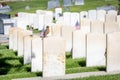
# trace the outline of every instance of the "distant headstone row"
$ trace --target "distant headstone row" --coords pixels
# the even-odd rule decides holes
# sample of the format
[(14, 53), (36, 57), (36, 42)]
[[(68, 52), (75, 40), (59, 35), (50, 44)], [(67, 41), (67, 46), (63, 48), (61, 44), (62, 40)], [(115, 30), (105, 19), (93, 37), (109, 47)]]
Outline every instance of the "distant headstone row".
[[(51, 0), (49, 1), (48, 2), (48, 7), (47, 5), (48, 9), (60, 7), (60, 3), (59, 0)], [(64, 7), (68, 6), (72, 6), (73, 5), (73, 1), (71, 0), (63, 0), (63, 6), (66, 6)], [(84, 0), (76, 0), (74, 1), (75, 5), (84, 5)]]

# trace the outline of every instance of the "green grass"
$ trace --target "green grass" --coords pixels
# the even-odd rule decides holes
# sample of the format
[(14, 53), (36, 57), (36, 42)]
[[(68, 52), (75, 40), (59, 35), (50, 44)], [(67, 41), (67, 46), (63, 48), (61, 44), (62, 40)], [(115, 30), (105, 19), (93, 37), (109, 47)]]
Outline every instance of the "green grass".
[(114, 75), (110, 75), (98, 76), (94, 76), (83, 78), (70, 79), (68, 80), (120, 80), (120, 74), (116, 74)]
[(0, 75), (0, 80), (11, 80), (13, 78), (20, 78), (29, 77), (42, 76), (42, 73), (40, 72), (36, 73), (32, 73), (31, 70), (31, 65), (30, 64), (24, 65), (23, 64), (23, 57), (18, 57), (16, 56), (17, 54), (18, 53), (12, 50), (9, 50), (7, 45), (0, 45), (0, 73), (1, 77)]
[[(26, 1), (22, 2), (24, 1), (12, 2), (8, 2), (8, 5), (11, 7), (12, 11), (10, 12), (11, 16), (14, 16), (15, 13), (22, 12), (29, 12), (34, 13), (37, 11), (35, 10), (41, 9), (42, 10), (46, 10), (47, 8), (47, 2), (50, 0), (34, 0), (30, 1)], [(85, 1), (85, 5), (81, 5), (77, 6), (76, 5), (70, 6), (70, 10), (68, 11), (75, 12), (86, 11), (92, 9), (96, 9), (96, 7), (98, 7), (105, 6), (109, 4), (113, 5), (118, 8), (118, 0), (107, 0), (109, 1), (101, 0), (83, 0)], [(63, 12), (65, 12), (64, 6), (62, 4), (62, 0), (60, 0), (61, 6), (63, 8)], [(30, 6), (30, 10), (25, 10), (26, 5), (27, 6)], [(53, 9), (49, 9), (53, 11), (55, 10)]]
[[(17, 52), (12, 50), (7, 49), (9, 48), (8, 45), (0, 45), (0, 75), (3, 75), (1, 76), (0, 76), (0, 80), (4, 79), (5, 80), (9, 80), (13, 78), (18, 78), (29, 77), (42, 76), (42, 72), (32, 73), (31, 70), (31, 65), (29, 64), (23, 65), (23, 57), (19, 57), (17, 56)], [(96, 71), (100, 71), (105, 70), (105, 67), (84, 67), (86, 66), (85, 61), (86, 63), (85, 58), (76, 59), (72, 59), (70, 54), (68, 51), (66, 54), (66, 74), (74, 73), (85, 72)]]

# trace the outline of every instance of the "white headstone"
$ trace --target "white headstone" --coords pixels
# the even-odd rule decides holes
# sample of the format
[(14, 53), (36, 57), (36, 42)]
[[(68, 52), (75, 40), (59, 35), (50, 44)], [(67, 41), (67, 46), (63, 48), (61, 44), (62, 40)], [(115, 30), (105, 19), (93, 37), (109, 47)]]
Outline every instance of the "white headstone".
[(55, 8), (55, 20), (58, 20), (60, 16), (62, 13), (62, 8)]
[(105, 22), (105, 27), (104, 25), (105, 29), (104, 27), (105, 31), (103, 32), (107, 33), (119, 31), (119, 26), (117, 22)]
[(14, 28), (13, 33), (13, 50), (16, 51), (18, 50), (18, 32), (23, 30), (20, 28), (16, 28), (18, 27)]
[(53, 12), (51, 11), (46, 11), (45, 18), (45, 26), (47, 26), (47, 25), (52, 23), (53, 21)]
[(80, 21), (83, 19), (88, 19), (88, 12), (86, 11), (81, 11), (80, 14)]
[(120, 48), (119, 50), (120, 46), (120, 32), (113, 32), (115, 33), (111, 33), (107, 35), (107, 67), (106, 68), (107, 72), (113, 72), (118, 71), (116, 72), (120, 71), (120, 61), (119, 63), (120, 59), (120, 56), (119, 58), (120, 54)]
[(63, 25), (61, 29), (62, 29), (61, 33), (62, 31), (61, 36), (65, 39), (66, 43), (66, 51), (70, 52), (72, 49), (72, 33), (75, 29), (76, 28), (72, 27), (64, 25), (64, 27)]
[(24, 50), (23, 49), (24, 56), (24, 64), (26, 64), (31, 63), (31, 59), (32, 49), (32, 39), (33, 39), (37, 36), (31, 35), (26, 36), (24, 38), (24, 43), (23, 41), (24, 48), (23, 46)]
[(115, 10), (110, 10), (106, 13), (116, 15), (117, 17), (117, 11)]
[(75, 0), (75, 5), (84, 5), (84, 0)]
[(41, 14), (37, 15), (38, 17), (38, 30), (42, 30), (45, 26), (45, 14)]
[(79, 13), (74, 12), (72, 13), (71, 14), (71, 21), (70, 22), (71, 26), (75, 26), (77, 22), (81, 21), (79, 19)]
[(13, 49), (13, 38), (14, 40), (13, 36), (13, 32), (14, 28), (13, 27), (9, 29), (9, 49)]
[(96, 20), (95, 21), (91, 21), (91, 32), (94, 33), (103, 33), (103, 29), (104, 23), (102, 21)]
[(117, 21), (117, 16), (113, 14), (106, 14), (106, 18), (105, 22), (110, 22), (108, 23), (115, 22)]
[(84, 33), (89, 33), (90, 31), (90, 20), (86, 19), (82, 19), (80, 23), (81, 25), (81, 31), (86, 32)]
[(21, 30), (23, 31), (18, 31), (18, 56), (23, 56), (23, 51), (24, 47), (23, 43), (24, 45), (24, 37), (30, 35), (32, 35), (32, 31), (26, 30)]
[(43, 63), (42, 65), (43, 59), (43, 49), (42, 38), (36, 37), (37, 38), (33, 38), (32, 41), (32, 58), (31, 71), (33, 72), (37, 72), (42, 71), (42, 69)]
[(96, 12), (98, 11), (94, 10), (88, 10), (88, 17), (90, 21), (96, 20), (97, 19), (97, 15)]
[[(44, 58), (43, 56), (43, 77), (46, 77), (59, 76), (65, 75), (65, 40), (64, 42), (63, 38), (59, 37), (47, 37), (49, 38), (44, 38), (44, 44), (43, 48), (44, 46), (43, 50), (44, 49), (43, 54)], [(52, 44), (52, 48), (51, 46)]]
[(105, 10), (97, 10), (97, 20), (99, 20), (105, 22), (105, 18), (106, 12)]
[(86, 34), (83, 32), (79, 30), (77, 30), (73, 32), (73, 45), (72, 56), (73, 60), (75, 58), (79, 58), (86, 57)]
[(54, 24), (51, 28), (52, 36), (61, 36), (61, 29), (62, 25)]
[(86, 62), (86, 66), (105, 66), (105, 61), (106, 63), (105, 59), (106, 45), (106, 35), (105, 34), (97, 33), (99, 34), (95, 33), (89, 33), (91, 34), (87, 34), (87, 53)]
[(119, 30), (120, 28), (120, 15), (118, 15), (117, 18), (117, 22), (119, 26)]
[(70, 25), (71, 17), (71, 12), (64, 12), (63, 15), (65, 25)]

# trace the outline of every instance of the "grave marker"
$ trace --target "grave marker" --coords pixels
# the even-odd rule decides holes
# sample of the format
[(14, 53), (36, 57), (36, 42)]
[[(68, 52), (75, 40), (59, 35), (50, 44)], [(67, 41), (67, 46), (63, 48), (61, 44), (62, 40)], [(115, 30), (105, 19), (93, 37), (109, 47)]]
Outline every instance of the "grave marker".
[[(63, 38), (59, 37), (46, 37), (48, 38), (44, 38), (44, 44), (43, 48), (44, 46), (43, 50), (44, 49), (43, 54), (44, 58), (43, 56), (43, 77), (46, 77), (59, 76), (65, 75), (65, 40), (64, 42)], [(52, 48), (51, 46), (52, 44)]]
[(105, 59), (106, 45), (106, 35), (105, 34), (97, 33), (99, 34), (95, 33), (90, 33), (88, 34), (87, 35), (87, 53), (86, 62), (86, 66), (105, 66), (105, 61), (106, 63)]
[(43, 62), (42, 64), (43, 60), (43, 49), (42, 38), (40, 38), (39, 36), (32, 39), (32, 55), (31, 53), (32, 57), (31, 70), (33, 72), (37, 72), (42, 71)]
[(78, 58), (86, 57), (86, 34), (80, 30), (77, 30), (73, 32), (73, 44), (72, 57), (73, 59)]
[(119, 63), (120, 59), (120, 56), (119, 58), (120, 54), (119, 55), (120, 51), (120, 48), (119, 50), (120, 46), (120, 32), (115, 32), (113, 33), (109, 33), (107, 36), (107, 67), (106, 68), (107, 72), (113, 72), (118, 71), (116, 72), (120, 71), (120, 61)]

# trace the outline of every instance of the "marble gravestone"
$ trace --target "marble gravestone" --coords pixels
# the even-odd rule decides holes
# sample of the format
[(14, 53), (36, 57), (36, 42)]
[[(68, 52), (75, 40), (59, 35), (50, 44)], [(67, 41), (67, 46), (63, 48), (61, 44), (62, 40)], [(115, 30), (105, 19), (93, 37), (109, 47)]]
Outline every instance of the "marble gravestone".
[(44, 38), (43, 46), (44, 44), (43, 49), (43, 77), (50, 77), (57, 76), (61, 76), (65, 75), (65, 42), (63, 38), (59, 37), (46, 37), (48, 38)]
[(72, 48), (72, 32), (76, 29), (73, 27), (64, 25), (63, 27), (62, 25), (61, 32), (61, 36), (65, 39), (66, 43), (65, 41), (66, 45), (66, 51), (71, 52)]
[(116, 15), (117, 17), (117, 11), (115, 10), (110, 10), (106, 13)]
[(48, 1), (47, 5), (47, 9), (50, 9), (55, 8), (60, 6), (60, 4), (59, 0), (51, 0), (49, 1)]
[(90, 21), (96, 20), (97, 18), (97, 11), (95, 10), (88, 10), (88, 17)]
[(42, 71), (43, 65), (43, 43), (42, 38), (40, 38), (39, 36), (32, 39), (32, 50), (31, 59), (32, 57), (31, 64), (31, 72), (37, 72)]
[(111, 33), (107, 34), (107, 63), (106, 68), (107, 72), (119, 72), (120, 70), (120, 61), (119, 63), (120, 59), (120, 56), (119, 58), (120, 54), (120, 48), (119, 50), (120, 46), (120, 32), (113, 32), (115, 33)]
[(90, 31), (90, 20), (88, 19), (82, 19), (80, 22), (81, 25), (81, 29), (80, 30), (86, 33), (89, 33)]
[(16, 27), (15, 27), (13, 31), (13, 50), (16, 51), (18, 50), (18, 32), (23, 30), (23, 29)]
[(104, 33), (109, 33), (119, 31), (119, 24), (116, 22), (105, 22), (104, 26), (105, 24), (104, 29)]
[(72, 6), (72, 1), (70, 0), (63, 0), (63, 5), (66, 6)]
[(89, 66), (105, 66), (105, 62), (106, 62), (105, 58), (106, 46), (106, 35), (101, 33), (90, 33), (88, 34), (87, 35), (87, 51), (86, 64), (87, 68)]
[(81, 11), (80, 14), (80, 21), (83, 19), (88, 19), (88, 12), (86, 11)]
[(52, 37), (53, 36), (59, 36), (60, 38), (61, 34), (61, 29), (62, 25), (54, 24), (51, 28)]
[(71, 20), (70, 18), (71, 21), (70, 22), (71, 26), (75, 27), (77, 22), (81, 21), (79, 19), (79, 13), (75, 12), (74, 12), (72, 13), (71, 14)]
[(117, 22), (119, 26), (119, 30), (120, 28), (120, 15), (118, 15), (117, 18)]
[(55, 20), (57, 20), (61, 17), (62, 13), (62, 8), (55, 8)]
[(73, 32), (73, 44), (72, 57), (73, 59), (77, 58), (81, 58), (86, 57), (86, 43), (87, 45), (86, 40), (86, 33), (85, 33), (80, 30), (77, 30)]
[(103, 33), (104, 29), (103, 31), (104, 27), (104, 23), (102, 21), (96, 20), (95, 21), (91, 21), (91, 33)]
[(106, 18), (105, 22), (110, 22), (108, 23), (115, 22), (117, 21), (117, 16), (113, 14), (106, 14)]
[(16, 55), (21, 56), (25, 55), (24, 54), (23, 51), (24, 53), (24, 37), (30, 35), (32, 35), (32, 31), (26, 30), (25, 30), (18, 31), (18, 35), (17, 33), (18, 37), (18, 54)]
[(75, 0), (75, 5), (84, 5), (84, 0)]
[(13, 27), (9, 29), (9, 49), (13, 49), (13, 32), (14, 28)]
[(32, 39), (36, 38), (38, 36), (33, 35), (30, 35), (23, 37), (24, 41), (23, 43), (24, 47), (23, 48), (24, 60), (24, 64), (26, 64), (31, 63), (31, 59), (32, 49)]
[(97, 20), (99, 20), (105, 22), (105, 18), (106, 12), (105, 10), (97, 10)]
[(65, 25), (70, 25), (71, 19), (71, 12), (64, 12), (63, 15)]

